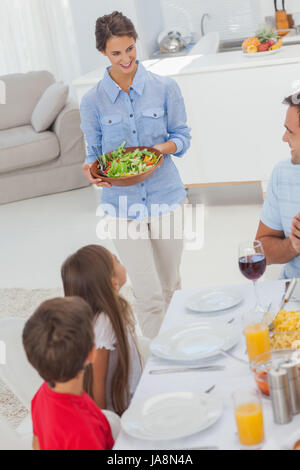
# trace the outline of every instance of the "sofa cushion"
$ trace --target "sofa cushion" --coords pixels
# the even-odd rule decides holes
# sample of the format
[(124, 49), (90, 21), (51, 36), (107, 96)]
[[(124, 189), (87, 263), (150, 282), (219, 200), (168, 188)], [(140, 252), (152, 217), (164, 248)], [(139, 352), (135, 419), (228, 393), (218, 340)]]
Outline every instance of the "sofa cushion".
[(69, 87), (68, 86), (58, 82), (51, 85), (47, 88), (41, 97), (36, 106), (32, 114), (31, 123), (33, 127), (36, 132), (42, 132), (46, 130), (51, 126), (62, 109), (65, 106), (68, 96)]
[(31, 125), (28, 125), (6, 130), (0, 130), (0, 173), (3, 173), (27, 167), (35, 166), (52, 160), (58, 157), (60, 152), (59, 143), (55, 134), (51, 132), (36, 133)]
[(6, 104), (0, 104), (0, 130), (7, 129), (19, 126), (27, 125), (31, 123), (31, 119), (32, 113), (37, 103), (44, 92), (49, 86), (55, 82), (53, 75), (49, 72), (45, 71), (33, 71), (35, 72), (10, 74), (11, 75), (0, 76), (0, 80), (5, 83), (6, 95)]

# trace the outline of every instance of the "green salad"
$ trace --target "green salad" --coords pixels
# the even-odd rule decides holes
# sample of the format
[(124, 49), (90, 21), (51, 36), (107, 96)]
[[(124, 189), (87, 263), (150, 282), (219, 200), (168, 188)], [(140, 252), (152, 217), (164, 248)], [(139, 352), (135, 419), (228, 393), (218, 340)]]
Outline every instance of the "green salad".
[(139, 174), (150, 169), (158, 163), (162, 156), (162, 155), (157, 156), (155, 153), (145, 149), (142, 150), (138, 148), (134, 152), (129, 152), (124, 148), (126, 143), (125, 140), (118, 149), (108, 154), (103, 154), (98, 157), (98, 169), (109, 177), (114, 177), (131, 176)]

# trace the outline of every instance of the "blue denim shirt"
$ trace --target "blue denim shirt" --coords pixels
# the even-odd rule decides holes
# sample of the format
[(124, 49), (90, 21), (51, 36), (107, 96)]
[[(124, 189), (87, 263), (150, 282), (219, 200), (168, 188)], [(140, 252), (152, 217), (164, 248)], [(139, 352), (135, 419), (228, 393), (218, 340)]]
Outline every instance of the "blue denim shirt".
[[(161, 77), (146, 70), (142, 64), (137, 61), (138, 67), (132, 84), (129, 90), (129, 94), (122, 90), (111, 78), (107, 69), (102, 80), (82, 97), (80, 109), (81, 117), (81, 127), (84, 133), (87, 145), (87, 156), (85, 162), (90, 163), (94, 162), (96, 158), (91, 147), (97, 147), (99, 153), (107, 153), (116, 149), (126, 140), (126, 147), (139, 146), (152, 146), (171, 140), (176, 144), (177, 150), (175, 156), (182, 157), (190, 145), (190, 129), (186, 123), (186, 115), (184, 101), (177, 83), (169, 77)], [(132, 186), (103, 188), (101, 202), (105, 212), (117, 217), (138, 219), (169, 212), (186, 198), (185, 189), (171, 155), (165, 155), (162, 166), (156, 170), (153, 176), (143, 182)]]
[[(289, 158), (280, 162), (274, 167), (268, 187), (261, 215), (261, 221), (267, 226), (274, 230), (283, 231), (286, 238), (290, 235), (292, 220), (300, 211), (300, 165), (294, 165)], [(300, 278), (300, 254), (285, 265), (281, 273), (281, 278), (291, 279), (292, 277)]]

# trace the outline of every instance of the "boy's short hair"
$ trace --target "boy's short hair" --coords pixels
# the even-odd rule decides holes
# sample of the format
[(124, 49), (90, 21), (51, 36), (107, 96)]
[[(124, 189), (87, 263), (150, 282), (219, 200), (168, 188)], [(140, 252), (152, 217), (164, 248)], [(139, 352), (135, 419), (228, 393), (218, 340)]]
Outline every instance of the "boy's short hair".
[(79, 297), (68, 297), (66, 298), (56, 298), (43, 302), (36, 310), (26, 323), (23, 332), (23, 343), (28, 360), (44, 380), (53, 386), (57, 382), (64, 383), (76, 377), (80, 371), (84, 369), (84, 364), (94, 345), (93, 317), (93, 313), (87, 302), (83, 299)]

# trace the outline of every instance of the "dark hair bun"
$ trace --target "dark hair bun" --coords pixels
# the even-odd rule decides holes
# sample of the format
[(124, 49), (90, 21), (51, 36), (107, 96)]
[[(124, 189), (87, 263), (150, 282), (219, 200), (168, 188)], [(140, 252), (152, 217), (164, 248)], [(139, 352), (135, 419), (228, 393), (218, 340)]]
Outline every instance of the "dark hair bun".
[(125, 16), (120, 12), (116, 11), (112, 13), (98, 18), (96, 22), (95, 30), (96, 42), (96, 46), (97, 50), (101, 51), (105, 51), (106, 47), (107, 40), (114, 36), (119, 36), (117, 37), (126, 36), (132, 37), (136, 40), (138, 36), (134, 26), (130, 19)]

